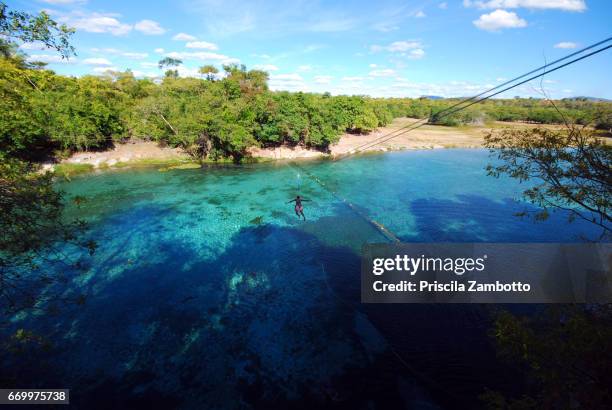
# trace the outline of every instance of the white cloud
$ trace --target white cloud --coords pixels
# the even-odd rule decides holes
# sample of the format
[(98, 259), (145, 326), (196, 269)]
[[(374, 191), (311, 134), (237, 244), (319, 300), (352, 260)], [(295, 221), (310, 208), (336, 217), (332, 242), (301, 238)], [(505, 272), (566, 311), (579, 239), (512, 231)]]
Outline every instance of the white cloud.
[(377, 66), (377, 64), (372, 63), (368, 65), (370, 66), (368, 67), (372, 68), (376, 68)]
[(117, 49), (111, 48), (91, 48), (91, 52), (98, 53), (118, 55), (128, 58), (133, 59), (142, 59), (148, 57), (147, 53), (130, 52), (122, 51)]
[(310, 65), (301, 65), (299, 66), (298, 67), (298, 71), (305, 72), (310, 71), (314, 68)]
[(197, 37), (184, 33), (181, 32), (172, 37), (173, 40), (180, 41), (195, 41)]
[(283, 74), (271, 75), (270, 78), (269, 85), (272, 90), (278, 90), (301, 91), (308, 91), (309, 89), (304, 80), (299, 74), (295, 73), (291, 73), (289, 74)]
[(314, 77), (314, 82), (320, 84), (329, 84), (333, 78), (332, 76), (326, 75), (318, 75)]
[(148, 54), (146, 53), (128, 52), (122, 52), (121, 55), (128, 58), (137, 59), (142, 59), (148, 57)]
[(426, 15), (423, 11), (419, 11), (414, 14), (414, 17), (418, 18), (422, 18), (426, 17)]
[[(371, 52), (376, 52), (385, 51), (389, 52), (394, 53), (398, 56), (402, 57), (406, 57), (412, 59), (422, 59), (425, 55), (425, 51), (423, 50), (423, 46), (421, 42), (414, 40), (408, 41), (397, 41), (390, 44), (386, 46), (374, 45), (370, 47)], [(376, 65), (370, 64), (371, 69), (377, 66)]]
[(48, 63), (69, 64), (73, 64), (77, 62), (76, 58), (65, 59), (58, 55), (54, 54), (51, 55), (47, 54), (36, 54), (28, 56), (27, 61), (36, 61)]
[(204, 41), (196, 41), (192, 42), (187, 42), (185, 46), (186, 48), (201, 49), (213, 50), (218, 50), (218, 46), (216, 44)]
[(578, 45), (576, 43), (572, 42), (561, 42), (554, 45), (554, 48), (565, 49), (572, 49), (577, 48)]
[[(178, 72), (179, 77), (185, 77), (200, 78), (204, 77), (199, 73), (199, 67), (188, 67), (182, 64), (172, 68)], [(135, 77), (155, 78), (159, 78), (161, 76), (159, 72), (143, 71), (138, 70), (134, 70), (133, 73)], [(142, 66), (149, 67), (157, 67), (157, 64), (153, 63), (141, 63)]]
[(376, 70), (373, 70), (369, 72), (369, 76), (374, 77), (391, 77), (396, 76), (396, 74), (395, 70), (391, 69), (380, 69)]
[(148, 62), (142, 62), (139, 64), (143, 67), (151, 68), (158, 67), (158, 63)]
[(487, 31), (498, 31), (507, 28), (521, 28), (527, 26), (527, 22), (519, 17), (518, 17), (516, 13), (499, 9), (487, 14), (481, 15), (478, 20), (474, 20), (473, 24), (480, 29)]
[(132, 25), (122, 23), (117, 19), (121, 15), (105, 13), (90, 13), (79, 11), (75, 11), (68, 14), (64, 14), (52, 11), (49, 11), (50, 14), (59, 16), (56, 18), (59, 22), (64, 23), (80, 31), (95, 33), (109, 33), (118, 36), (128, 34), (132, 29)]
[(250, 55), (253, 57), (264, 59), (270, 59), (271, 57), (270, 55), (266, 54), (256, 54), (254, 53)]
[(302, 52), (305, 53), (310, 53), (324, 48), (327, 46), (320, 44), (311, 44), (303, 48)]
[(39, 42), (34, 42), (32, 43), (25, 43), (20, 45), (19, 48), (26, 50), (33, 50), (42, 51), (47, 49), (47, 48), (43, 43)]
[(186, 67), (183, 65), (176, 67), (180, 77), (201, 77), (203, 76), (199, 73), (199, 69), (195, 67), (191, 68), (192, 67)]
[(88, 65), (103, 66), (111, 66), (114, 64), (105, 58), (88, 58), (84, 60), (83, 59), (83, 63)]
[(134, 29), (143, 33), (147, 35), (161, 35), (167, 31), (163, 28), (156, 22), (152, 20), (144, 19), (146, 20), (142, 20), (134, 25)]
[(94, 67), (92, 71), (99, 74), (103, 74), (109, 72), (121, 71), (117, 68), (118, 67), (112, 66), (108, 67)]
[(389, 32), (397, 30), (400, 28), (398, 25), (392, 23), (386, 22), (381, 22), (373, 25), (373, 28), (378, 31), (386, 33), (387, 32)]
[(104, 53), (108, 53), (117, 54), (121, 52), (117, 49), (111, 48), (100, 48), (94, 47), (90, 49), (93, 52), (100, 53), (100, 52)]
[(411, 41), (410, 42), (406, 41), (398, 41), (391, 43), (387, 48), (387, 50), (392, 52), (399, 51), (407, 51), (407, 50), (416, 48), (420, 47), (420, 43), (419, 42)]
[(165, 56), (178, 59), (185, 60), (193, 59), (197, 60), (210, 61), (218, 61), (224, 64), (238, 63), (241, 62), (237, 59), (221, 54), (209, 52), (171, 52), (165, 54)]
[(439, 4), (438, 7), (438, 8), (443, 9), (447, 9), (448, 5), (446, 2), (443, 2)]
[(587, 8), (584, 0), (499, 0), (477, 1), (464, 0), (463, 4), (466, 7), (475, 7), (483, 9), (516, 8), (541, 9), (556, 9), (575, 12), (582, 12)]
[(164, 48), (155, 48), (154, 51), (155, 53), (162, 54), (165, 52)]
[(281, 74), (273, 75), (269, 78), (272, 80), (293, 81), (303, 81), (303, 77), (300, 75), (296, 73), (293, 73), (289, 74)]
[(419, 48), (420, 49), (415, 49), (410, 51), (407, 56), (412, 59), (420, 59), (424, 57), (425, 56), (425, 52), (424, 50)]
[(270, 64), (257, 64), (259, 65), (254, 65), (253, 68), (257, 70), (261, 70), (269, 72), (270, 71), (278, 71), (279, 68), (277, 66)]
[(150, 72), (145, 72), (138, 70), (133, 70), (132, 73), (135, 77), (140, 78), (158, 78), (160, 75), (158, 73)]
[[(464, 97), (468, 95), (473, 95), (492, 87), (492, 85), (486, 84), (478, 84), (462, 81), (453, 81), (446, 83), (425, 83), (415, 82), (405, 78), (397, 77), (391, 85), (381, 90), (377, 90), (373, 92), (376, 96), (393, 97), (417, 97), (425, 95), (433, 95), (445, 97)], [(385, 87), (376, 87), (380, 89)]]
[[(198, 14), (201, 22), (208, 33), (215, 34), (215, 39), (219, 36), (230, 36), (240, 33), (256, 30), (258, 34), (269, 35), (289, 35), (293, 33), (308, 32), (338, 32), (363, 28), (369, 22), (349, 7), (338, 5), (325, 5), (318, 1), (296, 1), (288, 2), (266, 1), (224, 0), (197, 0), (189, 2), (189, 9)], [(367, 20), (373, 16), (367, 16)]]

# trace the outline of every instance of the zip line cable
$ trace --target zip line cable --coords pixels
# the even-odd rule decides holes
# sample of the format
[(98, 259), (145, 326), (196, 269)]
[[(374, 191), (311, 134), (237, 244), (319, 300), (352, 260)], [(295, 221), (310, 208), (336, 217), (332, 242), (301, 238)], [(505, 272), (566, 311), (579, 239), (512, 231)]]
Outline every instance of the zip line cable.
[[(612, 40), (612, 36), (603, 40), (544, 65), (496, 86), (480, 93), (474, 96), (460, 101), (435, 114), (438, 118), (442, 118), (460, 110), (455, 110), (449, 114), (448, 112), (459, 106), (477, 99), (482, 96), (514, 82), (543, 69), (545, 70), (558, 63), (568, 59)], [(361, 145), (350, 151), (347, 156), (360, 151), (364, 147), (375, 145), (381, 140), (403, 130), (418, 128), (418, 123), (424, 121), (428, 121), (428, 119), (422, 119), (413, 123), (390, 132), (377, 138), (373, 141), (368, 142)], [(501, 93), (524, 83), (538, 77), (538, 75), (528, 80), (515, 85), (515, 86), (507, 88), (500, 92), (498, 92), (487, 97), (490, 98)], [(540, 76), (560, 68), (570, 64), (563, 65), (544, 72)], [(582, 56), (585, 58), (597, 53), (597, 52)], [(484, 101), (487, 98), (483, 98), (476, 102)], [(571, 61), (574, 62), (579, 61), (581, 58)], [(466, 108), (474, 104), (470, 104), (462, 108)], [(605, 50), (604, 48), (598, 52)]]
[(300, 171), (311, 179), (327, 192), (331, 194), (331, 196), (345, 205), (359, 217), (369, 224), (390, 242), (394, 242), (398, 243), (402, 241), (392, 232), (381, 223), (371, 218), (359, 209), (353, 204), (316, 176), (295, 162), (289, 162), (288, 165)]
[[(474, 101), (467, 105), (454, 110), (443, 116), (451, 115), (464, 109), (493, 97), (499, 94), (524, 84), (534, 79), (538, 78), (586, 58), (604, 51), (612, 47), (612, 44), (595, 51), (557, 67), (553, 68), (548, 71), (529, 78), (512, 86), (506, 88), (481, 99)], [(422, 123), (398, 134), (385, 139), (373, 141), (363, 145), (361, 147), (373, 146), (397, 137), (415, 129), (420, 128), (428, 123)]]
[[(474, 100), (477, 96), (461, 102), (462, 105), (471, 100), (467, 105), (460, 107), (456, 104), (454, 105), (455, 109), (451, 110), (447, 109), (445, 114), (439, 118), (453, 114), (511, 89), (515, 88), (532, 80), (553, 72), (577, 62), (612, 48), (612, 44), (596, 50), (539, 74), (530, 77), (520, 82), (505, 88), (485, 97)], [(330, 189), (323, 181), (297, 164), (290, 163), (293, 167), (298, 168), (306, 175), (337, 199), (344, 203), (361, 217), (367, 221), (372, 225), (384, 236), (391, 242), (400, 242), (399, 238), (387, 228), (383, 225), (371, 219), (358, 210), (354, 205), (340, 195), (334, 190)], [(414, 123), (358, 147), (350, 153), (340, 159), (346, 158), (352, 154), (361, 152), (362, 148), (371, 147), (405, 134), (413, 130), (421, 127), (427, 124), (428, 119), (422, 119)], [(557, 61), (562, 61), (583, 51), (582, 50)], [(611, 37), (596, 44), (602, 44), (612, 39)], [(529, 73), (516, 78), (520, 79), (530, 74)], [(583, 49), (585, 50), (593, 48), (593, 46)], [(396, 135), (396, 133), (404, 128), (404, 130)], [(549, 68), (552, 63), (545, 66)], [(537, 69), (530, 72), (532, 73), (540, 69)], [(500, 86), (493, 88), (496, 89), (500, 88)], [(490, 91), (479, 94), (482, 95)], [(514, 79), (509, 82), (514, 82)]]
[[(466, 103), (497, 89), (514, 82), (538, 71), (542, 69), (545, 69), (569, 58), (582, 53), (588, 50), (610, 41), (612, 37), (606, 39), (584, 48), (554, 61), (546, 64), (520, 76), (516, 77), (497, 86), (489, 89), (475, 96), (463, 100), (437, 113), (438, 116), (458, 106)], [(414, 126), (415, 123), (405, 126), (377, 138), (375, 141), (384, 138), (402, 130)], [(356, 150), (359, 150), (362, 146), (366, 146), (375, 142), (372, 141), (357, 147)], [(422, 119), (416, 122), (425, 121), (427, 119)]]
[[(495, 96), (524, 84), (532, 80), (553, 72), (577, 62), (602, 52), (608, 49), (612, 48), (612, 44), (607, 46), (599, 49), (563, 64), (552, 68), (544, 72), (528, 78), (520, 82), (505, 88), (485, 97), (472, 101), (475, 97), (462, 101), (460, 104), (470, 101), (470, 103), (464, 106), (456, 108), (453, 111), (443, 110), (447, 112), (437, 118), (442, 118), (460, 111), (478, 103), (482, 102)], [(428, 119), (421, 119), (421, 120), (386, 135), (384, 135), (374, 140), (359, 146), (340, 159), (345, 158), (353, 154), (361, 152), (364, 148), (368, 148), (395, 138), (408, 132), (421, 127), (427, 124)], [(403, 131), (395, 135), (391, 135), (402, 130)], [(523, 78), (527, 75), (523, 75), (517, 78)], [(612, 39), (610, 38), (602, 42), (606, 42)], [(455, 103), (455, 107), (459, 105)]]
[[(372, 141), (363, 144), (351, 150), (345, 154), (340, 154), (336, 160), (343, 159), (351, 155), (361, 152), (362, 148), (369, 148), (370, 146), (374, 146), (381, 142), (387, 141), (382, 139), (388, 137), (396, 137), (419, 127), (419, 122), (421, 126), (422, 125), (426, 125), (429, 121), (429, 117), (424, 119), (420, 119), (408, 125), (402, 127), (390, 133), (381, 136)], [(393, 135), (398, 132), (400, 134)]]
[(476, 99), (490, 92), (510, 84), (527, 76), (537, 72), (541, 70), (545, 70), (549, 67), (589, 50), (612, 40), (612, 37), (608, 37), (607, 39), (603, 40), (581, 49), (549, 63), (544, 64), (544, 65), (512, 79), (504, 82), (498, 85), (480, 93), (474, 96), (463, 100), (437, 113), (440, 114), (450, 110), (462, 104)]
[[(369, 148), (378, 144), (389, 140), (404, 134), (414, 129), (416, 129), (428, 124), (428, 119), (421, 119), (409, 125), (382, 136), (372, 141), (363, 144), (350, 151), (348, 154), (342, 155), (336, 160), (345, 158), (353, 154), (361, 152), (365, 148)], [(486, 100), (501, 93), (516, 87), (534, 79), (545, 75), (548, 73), (552, 72), (578, 61), (603, 51), (604, 51), (612, 46), (608, 46), (606, 47), (562, 65), (539, 75), (534, 76), (526, 80), (481, 99), (447, 113), (438, 116), (439, 119), (455, 113), (469, 107), (470, 106)], [(460, 103), (462, 104), (470, 100), (465, 100)], [(403, 130), (400, 134), (392, 135)]]

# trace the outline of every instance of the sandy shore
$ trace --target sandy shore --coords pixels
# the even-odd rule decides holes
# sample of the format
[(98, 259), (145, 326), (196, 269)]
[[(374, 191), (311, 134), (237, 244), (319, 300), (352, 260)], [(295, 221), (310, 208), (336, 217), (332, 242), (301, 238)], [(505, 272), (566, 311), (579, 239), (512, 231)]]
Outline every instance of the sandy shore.
[[(426, 125), (402, 134), (402, 128), (409, 127), (419, 120), (402, 118), (394, 120), (389, 126), (377, 130), (367, 135), (344, 135), (336, 145), (331, 147), (331, 155), (341, 155), (358, 149), (366, 151), (381, 151), (411, 149), (457, 148), (474, 148), (482, 146), (485, 133), (489, 128), (476, 126), (464, 127), (450, 127)], [(392, 138), (385, 142), (374, 143), (379, 138), (387, 139), (387, 136)], [(366, 144), (370, 144), (364, 148), (359, 148)]]
[[(490, 127), (471, 126), (467, 127), (455, 127), (433, 126), (428, 125), (398, 136), (382, 143), (365, 147), (364, 152), (371, 151), (386, 151), (410, 149), (457, 148), (470, 148), (481, 147), (483, 143), (483, 137)], [(341, 155), (352, 152), (357, 148), (374, 141), (396, 131), (409, 126), (417, 121), (417, 119), (401, 118), (393, 121), (389, 126), (381, 128), (367, 135), (344, 134), (337, 143), (330, 147), (331, 156)], [(285, 146), (273, 148), (252, 148), (250, 151), (253, 156), (270, 159), (294, 159), (319, 157), (329, 155), (319, 151), (305, 149), (301, 147), (290, 147)]]
[[(491, 126), (473, 126), (455, 127), (435, 126), (427, 125), (391, 139), (385, 142), (366, 147), (363, 151), (386, 151), (410, 149), (463, 148), (473, 148), (482, 147), (484, 135), (493, 127), (527, 127), (532, 125), (517, 123), (495, 123)], [(119, 144), (112, 150), (100, 152), (78, 152), (62, 162), (72, 164), (90, 164), (95, 168), (102, 167), (111, 167), (119, 163), (123, 164), (142, 161), (189, 161), (189, 155), (179, 148), (160, 147), (154, 142), (141, 141)], [(360, 147), (388, 134), (410, 125), (419, 120), (406, 118), (400, 118), (394, 120), (389, 126), (381, 128), (367, 135), (344, 134), (337, 143), (330, 147), (330, 154), (298, 146), (294, 147), (284, 146), (273, 148), (263, 148), (253, 147), (248, 151), (253, 157), (276, 160), (285, 159), (300, 159), (315, 158), (330, 155), (334, 156), (349, 153)]]
[(101, 166), (107, 166), (111, 167), (119, 163), (127, 163), (148, 160), (159, 160), (160, 162), (174, 160), (190, 160), (189, 155), (179, 148), (161, 147), (155, 142), (147, 141), (137, 141), (124, 144), (117, 144), (112, 150), (97, 152), (78, 152), (62, 162), (72, 164), (89, 164), (97, 168)]

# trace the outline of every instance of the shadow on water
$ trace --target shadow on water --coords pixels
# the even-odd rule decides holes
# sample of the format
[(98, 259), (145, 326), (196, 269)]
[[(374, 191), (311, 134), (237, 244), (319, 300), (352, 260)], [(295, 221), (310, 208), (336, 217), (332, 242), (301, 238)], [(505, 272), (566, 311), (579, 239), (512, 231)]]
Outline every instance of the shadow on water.
[[(3, 363), (3, 372), (14, 386), (42, 387), (57, 386), (72, 388), (71, 398), (78, 408), (321, 408), (478, 407), (477, 396), (486, 388), (509, 390), (519, 377), (498, 363), (487, 332), (490, 326), (490, 310), (478, 305), (360, 305), (360, 255), (352, 248), (333, 245), (333, 239), (350, 235), (361, 238), (345, 209), (337, 208), (332, 215), (301, 224), (300, 229), (267, 224), (264, 219), (235, 233), (226, 247), (208, 258), (194, 243), (162, 235), (165, 226), (159, 222), (171, 214), (168, 208), (149, 205), (106, 221), (102, 258), (93, 264), (94, 273), (74, 284), (91, 296), (85, 306), (69, 315), (30, 318), (15, 326), (29, 326), (53, 340), (53, 350), (20, 357), (11, 364)], [(517, 211), (513, 201), (492, 201), (476, 196), (460, 196), (457, 201), (419, 200), (409, 202), (419, 233), (404, 240), (435, 241), (529, 241), (535, 239), (542, 241), (560, 240), (560, 218), (547, 221), (540, 230), (507, 216)], [(132, 242), (139, 250), (138, 260), (128, 260), (124, 253)], [(125, 220), (147, 220), (145, 225), (126, 225)]]
[[(474, 403), (473, 391), (447, 391), (459, 379), (478, 387), (478, 393), (489, 377), (478, 359), (494, 357), (491, 350), (479, 349), (488, 340), (482, 334), (486, 319), (479, 307), (359, 305), (359, 255), (349, 248), (321, 243), (314, 234), (298, 229), (265, 224), (241, 228), (225, 250), (212, 259), (204, 259), (195, 248), (179, 241), (160, 241), (143, 250), (140, 260), (125, 264), (116, 272), (122, 250), (141, 235), (137, 230), (124, 231), (120, 241), (109, 242), (106, 260), (97, 263), (95, 275), (80, 285), (91, 296), (84, 307), (71, 315), (31, 319), (29, 324), (52, 339), (54, 348), (47, 353), (18, 358), (19, 368), (11, 368), (15, 385), (41, 386), (58, 385), (72, 388), (72, 401), (80, 408), (234, 408), (239, 407), (268, 408), (363, 408), (366, 402), (378, 407), (433, 407), (463, 394), (459, 402)], [(150, 206), (138, 210), (139, 214), (160, 219), (168, 210)], [(311, 225), (331, 226), (330, 220), (324, 219)], [(397, 353), (410, 363), (409, 368), (398, 361)], [(108, 223), (122, 225), (122, 218)]]
[[(202, 258), (197, 249), (179, 241), (163, 241), (149, 236), (151, 246), (143, 249), (139, 260), (124, 264), (117, 272), (118, 257), (129, 241), (143, 240), (138, 232), (132, 231), (118, 240), (105, 243), (107, 259), (94, 265), (95, 274), (78, 285), (91, 296), (83, 308), (70, 315), (28, 318), (16, 326), (27, 326), (50, 338), (53, 350), (36, 355), (19, 357), (10, 369), (4, 362), (5, 379), (10, 372), (15, 386), (63, 386), (71, 389), (71, 399), (77, 408), (313, 408), (360, 408), (367, 402), (379, 407), (401, 407), (408, 403), (429, 403), (425, 392), (406, 374), (393, 368), (383, 338), (361, 313), (339, 301), (328, 285), (331, 280), (344, 288), (358, 273), (347, 275), (346, 269), (359, 269), (359, 256), (349, 249), (324, 245), (313, 235), (297, 229), (264, 224), (242, 228), (233, 238), (229, 246), (212, 259)], [(411, 388), (409, 397), (402, 396), (397, 388), (398, 376)], [(156, 217), (168, 211), (152, 207), (137, 211)], [(121, 224), (120, 219), (108, 223)]]
[(563, 211), (552, 212), (546, 221), (536, 221), (527, 217), (519, 217), (515, 215), (522, 211), (535, 212), (540, 209), (529, 204), (509, 199), (494, 201), (478, 195), (457, 195), (456, 200), (436, 199), (420, 199), (408, 202), (408, 206), (416, 222), (416, 235), (401, 237), (405, 241), (430, 242), (501, 242), (505, 243), (522, 242), (582, 242), (585, 237), (597, 237), (600, 233), (593, 224), (579, 220), (568, 224), (568, 214)]

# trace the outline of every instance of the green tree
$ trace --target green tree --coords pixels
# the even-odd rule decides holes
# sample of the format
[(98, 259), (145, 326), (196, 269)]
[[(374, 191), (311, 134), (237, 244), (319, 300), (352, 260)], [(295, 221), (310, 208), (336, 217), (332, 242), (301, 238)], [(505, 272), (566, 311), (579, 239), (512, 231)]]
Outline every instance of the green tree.
[[(259, 94), (268, 90), (267, 82), (268, 80), (268, 73), (260, 70), (247, 70), (245, 65), (228, 64), (230, 65), (224, 65), (223, 68), (226, 73), (226, 77), (224, 81), (227, 85), (227, 89), (230, 90), (230, 96), (235, 98), (235, 97), (243, 95), (249, 97)], [(239, 94), (235, 93), (239, 89)]]
[[(64, 221), (62, 217), (64, 206), (62, 194), (54, 189), (51, 173), (41, 174), (34, 172), (37, 168), (31, 164), (0, 154), (0, 230), (2, 234), (0, 240), (0, 308), (6, 313), (14, 313), (24, 309), (31, 309), (37, 305), (49, 308), (56, 303), (81, 300), (83, 295), (59, 296), (64, 290), (53, 291), (53, 285), (63, 282), (71, 273), (75, 273), (79, 267), (76, 261), (71, 261), (63, 251), (67, 245), (88, 248), (92, 254), (96, 246), (94, 242), (80, 239), (86, 226), (82, 221), (76, 220), (69, 222)], [(52, 266), (63, 268), (61, 273), (47, 271)], [(44, 304), (40, 298), (44, 289)]]
[(200, 74), (204, 75), (207, 80), (210, 81), (214, 81), (215, 77), (215, 76), (219, 71), (215, 66), (211, 65), (205, 65), (201, 67), (200, 67), (198, 71)]
[(159, 60), (158, 65), (159, 68), (162, 69), (165, 67), (175, 67), (180, 65), (183, 63), (182, 60), (169, 57), (164, 57), (163, 59)]
[[(56, 284), (78, 269), (78, 262), (73, 263), (62, 255), (50, 261), (46, 255), (58, 255), (55, 246), (83, 246), (94, 252), (95, 242), (83, 242), (79, 238), (86, 225), (79, 221), (66, 222), (62, 217), (64, 206), (62, 194), (54, 190), (51, 173), (42, 174), (37, 172), (37, 166), (17, 158), (40, 143), (48, 134), (47, 123), (49, 118), (41, 107), (45, 107), (46, 95), (42, 90), (54, 83), (56, 77), (48, 70), (32, 70), (23, 65), (21, 59), (4, 52), (0, 62), (0, 90), (2, 94), (0, 114), (0, 233), (0, 308), (6, 312), (12, 313), (35, 307), (49, 307), (61, 301), (82, 301), (81, 295), (68, 295), (63, 290), (53, 291)], [(53, 21), (45, 14), (33, 17), (25, 13), (8, 11), (5, 4), (0, 2), (0, 29), (5, 38), (27, 41), (40, 41), (62, 53), (65, 58), (74, 51), (67, 41), (71, 31)], [(51, 273), (40, 265), (41, 262), (63, 264), (65, 268), (65, 274)], [(11, 44), (2, 39), (4, 45)]]
[(609, 171), (612, 167), (612, 147), (592, 132), (584, 128), (571, 126), (566, 130), (560, 131), (541, 128), (527, 129), (505, 129), (499, 132), (492, 132), (485, 136), (485, 144), (501, 162), (487, 167), (488, 174), (497, 178), (503, 174), (522, 181), (535, 181), (534, 185), (524, 191), (524, 197), (542, 209), (534, 213), (535, 219), (547, 219), (550, 209), (559, 209), (567, 212), (571, 221), (577, 218), (593, 223), (602, 229), (602, 238), (609, 237), (612, 230), (611, 202), (612, 182)]
[(612, 360), (612, 311), (609, 305), (582, 306), (564, 305), (545, 309), (542, 313), (529, 317), (516, 316), (506, 311), (501, 311), (497, 316), (491, 334), (497, 346), (499, 356), (527, 374), (527, 388), (515, 397), (507, 397), (497, 391), (488, 391), (481, 397), (488, 408), (497, 410), (560, 409), (580, 408), (589, 409), (606, 409), (612, 407), (612, 375), (608, 366)]
[(4, 2), (0, 2), (0, 49), (5, 57), (10, 57), (6, 53), (8, 43), (17, 40), (24, 42), (39, 42), (50, 48), (55, 49), (64, 59), (76, 54), (74, 48), (70, 43), (70, 39), (75, 30), (63, 24), (59, 24), (50, 18), (48, 14), (43, 11), (36, 15), (23, 12), (10, 10)]
[(179, 74), (177, 69), (173, 69), (170, 67), (178, 67), (183, 63), (182, 60), (169, 57), (166, 57), (158, 61), (158, 66), (160, 70), (166, 68), (165, 75), (166, 78), (178, 78)]

